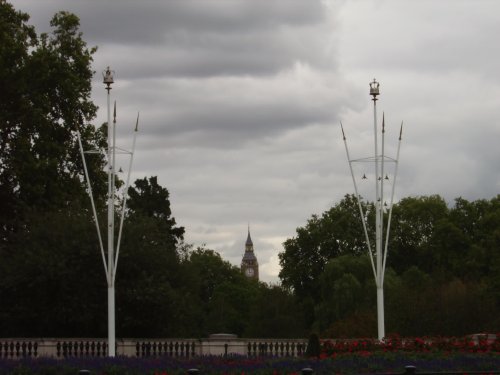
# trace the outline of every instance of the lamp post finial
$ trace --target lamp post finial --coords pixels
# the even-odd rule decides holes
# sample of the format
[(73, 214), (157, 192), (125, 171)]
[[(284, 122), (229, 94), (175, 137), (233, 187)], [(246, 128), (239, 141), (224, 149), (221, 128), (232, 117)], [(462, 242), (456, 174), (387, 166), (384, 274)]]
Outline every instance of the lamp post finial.
[(111, 84), (115, 83), (114, 82), (114, 71), (110, 70), (110, 69), (109, 65), (104, 72), (103, 70), (103, 83), (107, 85), (106, 90), (108, 90), (108, 92), (111, 88)]
[(373, 100), (376, 101), (377, 99), (376, 97), (380, 94), (379, 90), (379, 86), (380, 84), (374, 79), (372, 83), (371, 81), (369, 85), (370, 87), (370, 95), (374, 96), (373, 97)]

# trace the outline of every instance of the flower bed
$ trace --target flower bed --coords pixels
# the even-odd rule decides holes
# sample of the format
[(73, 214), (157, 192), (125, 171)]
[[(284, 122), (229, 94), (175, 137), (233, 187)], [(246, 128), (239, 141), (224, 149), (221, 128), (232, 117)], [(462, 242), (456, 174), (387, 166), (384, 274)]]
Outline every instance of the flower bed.
[(453, 353), (457, 352), (466, 353), (500, 353), (500, 334), (495, 335), (476, 335), (459, 338), (453, 337), (432, 337), (402, 338), (397, 335), (391, 335), (383, 341), (373, 339), (339, 340), (324, 340), (322, 344), (321, 357), (325, 358), (336, 355), (340, 353), (385, 352), (401, 352), (424, 353), (434, 352), (435, 353)]
[(77, 358), (60, 360), (47, 358), (12, 360), (0, 360), (0, 375), (29, 375), (33, 374), (54, 375), (74, 375), (83, 369), (89, 370), (92, 375), (175, 375), (186, 374), (188, 369), (195, 368), (199, 369), (201, 374), (222, 375), (243, 375), (247, 374), (266, 375), (301, 375), (301, 369), (308, 367), (312, 368), (315, 374), (359, 374), (382, 373), (402, 373), (407, 365), (415, 366), (418, 371), (462, 372), (481, 371), (487, 374), (500, 369), (500, 355), (496, 353), (451, 353), (440, 355), (433, 353), (387, 352), (372, 353), (360, 351), (356, 353), (339, 353), (334, 358), (316, 359), (285, 359), (233, 357), (228, 358), (218, 357), (202, 357), (184, 360), (165, 357), (144, 359), (120, 357), (114, 358)]

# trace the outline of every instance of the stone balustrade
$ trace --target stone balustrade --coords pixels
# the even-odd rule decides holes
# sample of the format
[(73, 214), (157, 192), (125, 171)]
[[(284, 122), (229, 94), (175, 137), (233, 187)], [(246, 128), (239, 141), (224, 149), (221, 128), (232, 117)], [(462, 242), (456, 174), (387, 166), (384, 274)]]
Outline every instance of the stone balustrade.
[[(238, 355), (252, 357), (270, 356), (275, 357), (295, 357), (303, 355), (307, 346), (307, 339), (245, 339), (239, 338), (234, 335), (217, 334), (205, 339), (116, 339), (116, 355), (131, 357), (153, 357), (157, 356), (188, 357), (207, 355)], [(107, 357), (107, 339), (97, 338), (1, 338), (0, 343), (0, 358), (47, 357), (59, 358), (76, 357)]]

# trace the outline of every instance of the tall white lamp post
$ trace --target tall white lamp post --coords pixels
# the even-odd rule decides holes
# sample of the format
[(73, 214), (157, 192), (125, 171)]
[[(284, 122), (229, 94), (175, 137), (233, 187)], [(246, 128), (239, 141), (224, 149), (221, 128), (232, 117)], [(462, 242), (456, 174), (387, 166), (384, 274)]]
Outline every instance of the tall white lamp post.
[[(381, 135), (378, 134), (377, 125), (377, 109), (376, 104), (379, 93), (379, 84), (375, 79), (370, 84), (370, 92), (373, 102), (374, 130), (374, 156), (360, 159), (351, 159), (348, 148), (344, 130), (341, 122), (343, 138), (356, 196), (368, 251), (374, 275), (377, 293), (377, 315), (378, 339), (382, 340), (385, 336), (384, 295), (383, 288), (386, 264), (395, 187), (398, 168), (400, 147), (402, 138), (402, 123), (400, 130), (396, 158), (391, 158), (385, 155), (385, 119), (383, 116)], [(353, 169), (353, 164), (359, 162), (363, 163), (370, 162), (374, 163), (375, 193), (375, 250), (373, 250), (372, 241), (369, 236), (367, 228), (366, 215), (361, 204), (361, 197), (358, 191), (358, 186)], [(389, 162), (394, 164), (394, 171), (388, 215), (384, 215), (384, 207), (387, 205), (384, 202), (384, 181), (389, 180), (389, 176), (385, 174), (385, 164)], [(379, 154), (379, 137), (381, 141), (381, 149)], [(362, 179), (368, 179), (364, 173)], [(386, 228), (384, 233), (384, 223), (386, 223)]]
[(114, 238), (115, 234), (115, 201), (116, 203), (115, 191), (116, 169), (115, 171), (117, 149), (116, 144), (116, 102), (114, 108), (113, 123), (111, 123), (111, 113), (110, 94), (111, 86), (114, 82), (114, 72), (108, 67), (103, 73), (103, 82), (106, 86), (107, 94), (107, 141), (108, 145), (107, 150), (107, 174), (108, 178), (107, 221), (107, 261), (105, 254), (103, 243), (89, 177), (85, 159), (85, 153), (101, 153), (97, 150), (84, 152), (79, 131), (77, 133), (85, 174), (87, 189), (91, 202), (94, 218), (96, 225), (101, 253), (107, 282), (108, 310), (108, 355), (113, 358), (116, 354), (115, 307), (115, 281), (124, 217), (128, 195), (128, 190), (138, 128), (139, 115), (136, 120), (133, 142), (132, 151), (128, 151), (120, 149), (119, 153), (130, 155), (127, 179), (125, 186), (118, 237), (115, 250)]
[(108, 68), (103, 74), (103, 83), (105, 83), (107, 92), (107, 122), (108, 126), (107, 130), (108, 144), (107, 154), (108, 162), (108, 205), (107, 203), (108, 219), (107, 234), (108, 238), (107, 255), (107, 264), (108, 308), (108, 355), (114, 358), (116, 345), (115, 322), (115, 293), (113, 276), (115, 268), (114, 265), (114, 228), (115, 176), (115, 170), (116, 152), (115, 148), (116, 134), (115, 130), (116, 120), (116, 114), (112, 126), (111, 123), (111, 117), (110, 94), (111, 86), (114, 82), (113, 72)]

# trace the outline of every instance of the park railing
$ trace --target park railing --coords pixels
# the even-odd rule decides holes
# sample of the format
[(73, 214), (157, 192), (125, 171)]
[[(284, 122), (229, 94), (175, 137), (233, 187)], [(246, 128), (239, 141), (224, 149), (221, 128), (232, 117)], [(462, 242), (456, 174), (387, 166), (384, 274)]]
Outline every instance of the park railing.
[[(212, 335), (210, 338), (201, 339), (116, 339), (116, 355), (131, 357), (152, 357), (159, 356), (182, 357), (186, 358), (204, 355), (239, 355), (251, 357), (299, 357), (305, 353), (307, 346), (307, 339), (242, 339), (232, 335)], [(94, 338), (5, 338), (0, 340), (0, 358), (50, 357), (57, 358), (82, 357), (106, 357), (108, 353), (107, 339)]]

